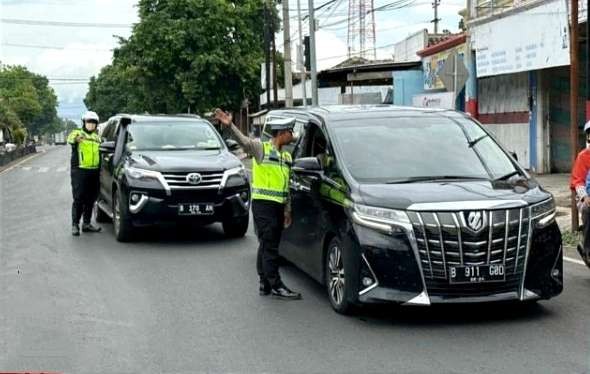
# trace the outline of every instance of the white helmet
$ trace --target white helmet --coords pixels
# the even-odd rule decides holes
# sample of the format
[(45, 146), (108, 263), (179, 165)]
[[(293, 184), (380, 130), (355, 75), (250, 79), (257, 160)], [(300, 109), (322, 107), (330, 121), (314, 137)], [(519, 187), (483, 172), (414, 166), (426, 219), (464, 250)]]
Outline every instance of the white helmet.
[(586, 123), (584, 127), (584, 132), (588, 132), (590, 129), (590, 121), (586, 122)]
[(97, 125), (99, 121), (99, 117), (96, 112), (92, 111), (88, 111), (82, 116), (82, 120), (83, 122), (90, 121), (96, 121)]

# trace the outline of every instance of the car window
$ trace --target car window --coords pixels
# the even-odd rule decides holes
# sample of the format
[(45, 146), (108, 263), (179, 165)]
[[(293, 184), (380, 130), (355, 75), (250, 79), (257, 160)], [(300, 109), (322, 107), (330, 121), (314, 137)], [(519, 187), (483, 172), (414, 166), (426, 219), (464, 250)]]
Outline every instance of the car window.
[[(365, 119), (360, 124), (358, 120), (344, 120), (333, 126), (336, 142), (345, 165), (355, 179), (362, 183), (384, 183), (419, 177), (452, 176), (471, 178), (496, 178), (512, 172), (516, 170), (509, 158), (491, 138), (483, 130), (477, 131), (478, 124), (468, 119), (452, 119), (440, 116), (412, 116), (408, 117)], [(474, 145), (470, 134), (485, 136)], [(467, 131), (466, 127), (474, 127)]]
[(222, 144), (219, 136), (209, 123), (202, 121), (198, 121), (190, 122), (186, 121), (176, 122), (165, 122), (150, 122), (134, 123), (128, 127), (127, 146), (129, 150), (217, 150), (222, 148)]

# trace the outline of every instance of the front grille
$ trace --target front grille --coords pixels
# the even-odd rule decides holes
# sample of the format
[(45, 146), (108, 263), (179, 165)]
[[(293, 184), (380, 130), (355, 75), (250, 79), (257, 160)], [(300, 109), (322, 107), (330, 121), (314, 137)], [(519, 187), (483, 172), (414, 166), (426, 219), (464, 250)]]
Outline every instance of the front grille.
[[(529, 225), (529, 207), (500, 210), (478, 211), (484, 224), (479, 230), (475, 231), (468, 226), (469, 215), (472, 211), (440, 212), (408, 212), (415, 233), (420, 259), (428, 293), (434, 296), (483, 296), (498, 293), (517, 291), (522, 278), (528, 241)], [(505, 282), (474, 284), (449, 284), (449, 266), (486, 265), (489, 264), (504, 264), (506, 275)]]
[[(192, 190), (215, 189), (219, 189), (223, 175), (223, 171), (197, 171), (193, 172), (186, 172), (164, 173), (163, 176), (171, 190)], [(201, 177), (201, 181), (197, 184), (192, 184), (187, 180), (187, 176), (193, 173), (198, 173)]]

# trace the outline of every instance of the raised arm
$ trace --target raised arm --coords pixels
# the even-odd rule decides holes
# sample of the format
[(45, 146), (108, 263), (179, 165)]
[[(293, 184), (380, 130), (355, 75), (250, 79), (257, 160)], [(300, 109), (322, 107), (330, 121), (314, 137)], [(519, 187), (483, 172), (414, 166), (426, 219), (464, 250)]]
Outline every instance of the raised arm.
[(245, 152), (255, 158), (256, 162), (260, 163), (263, 159), (264, 155), (263, 146), (260, 140), (250, 138), (242, 134), (240, 130), (233, 124), (231, 114), (224, 112), (220, 109), (215, 109), (215, 117), (220, 123), (224, 128), (229, 128), (232, 134), (234, 139), (242, 146)]

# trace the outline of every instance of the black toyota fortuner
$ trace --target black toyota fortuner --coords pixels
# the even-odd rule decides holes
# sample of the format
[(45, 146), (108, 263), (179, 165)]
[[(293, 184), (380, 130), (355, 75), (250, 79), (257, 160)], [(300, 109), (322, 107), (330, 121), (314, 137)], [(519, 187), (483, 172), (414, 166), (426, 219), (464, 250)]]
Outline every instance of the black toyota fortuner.
[(196, 116), (132, 115), (118, 115), (109, 119), (102, 132), (100, 190), (97, 213), (98, 222), (113, 221), (116, 238), (121, 241), (132, 240), (137, 227), (167, 222), (177, 223), (186, 222), (202, 225), (220, 221), (228, 237), (241, 237), (247, 231), (249, 220), (248, 210), (250, 197), (249, 185), (242, 163), (229, 151), (238, 145), (231, 139), (224, 142), (218, 133), (210, 123)]
[(557, 296), (562, 290), (562, 251), (560, 231), (555, 221), (554, 200), (483, 127), (466, 115), (458, 112), (384, 106), (341, 106), (309, 109), (271, 111), (269, 117), (293, 117), (305, 128), (293, 152), (294, 165), (290, 187), (293, 223), (283, 234), (279, 253), (326, 286), (332, 307), (339, 312), (348, 313), (355, 304), (386, 302), (418, 304), (512, 300), (523, 302)]

